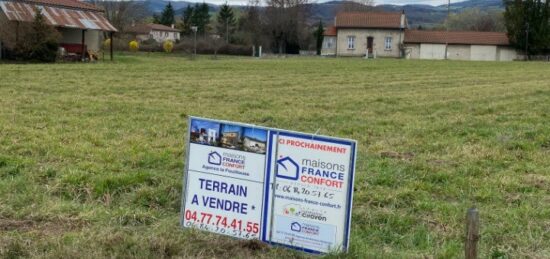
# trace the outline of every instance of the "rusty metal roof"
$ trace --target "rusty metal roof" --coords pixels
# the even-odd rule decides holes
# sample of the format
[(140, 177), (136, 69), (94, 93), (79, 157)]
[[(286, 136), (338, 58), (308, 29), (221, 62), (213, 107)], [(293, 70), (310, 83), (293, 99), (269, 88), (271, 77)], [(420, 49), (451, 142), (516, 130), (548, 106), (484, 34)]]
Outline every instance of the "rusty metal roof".
[(99, 8), (92, 4), (79, 0), (12, 0), (10, 1), (28, 2), (45, 5), (48, 5), (58, 7), (62, 7), (76, 9), (84, 10), (99, 11), (103, 11), (103, 9)]
[(412, 30), (406, 30), (405, 32), (404, 43), (430, 43), (443, 44), (447, 43), (452, 44), (479, 45), (497, 45), (506, 46), (510, 45), (507, 33), (495, 32), (460, 31), (452, 31), (448, 32), (444, 31), (434, 31)]
[[(41, 10), (48, 24), (57, 27), (107, 31), (116, 32), (117, 30), (114, 26), (110, 24), (101, 11), (97, 10), (78, 8), (76, 3), (72, 6), (65, 7), (67, 3), (74, 0), (64, 0), (63, 2), (65, 5), (54, 6), (49, 4), (43, 4), (38, 1), (5, 1), (0, 0), (0, 8), (10, 21), (31, 22), (33, 21), (35, 14), (35, 8)], [(52, 3), (57, 1), (48, 1)]]

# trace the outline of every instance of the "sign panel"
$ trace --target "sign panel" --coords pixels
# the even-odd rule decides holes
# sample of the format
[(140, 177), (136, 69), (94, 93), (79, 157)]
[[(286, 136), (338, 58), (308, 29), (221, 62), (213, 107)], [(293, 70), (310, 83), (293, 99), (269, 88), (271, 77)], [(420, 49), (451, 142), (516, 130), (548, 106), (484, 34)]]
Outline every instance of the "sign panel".
[(262, 215), (264, 183), (267, 130), (259, 128), (253, 128), (231, 123), (195, 118), (191, 118), (189, 122), (189, 134), (184, 189), (184, 202), (182, 208), (182, 226), (187, 227), (192, 227), (221, 234), (248, 239), (258, 239)]
[(190, 117), (189, 122), (189, 134), (184, 181), (184, 196), (182, 204), (182, 226), (195, 228), (245, 239), (259, 239), (268, 243), (281, 245), (313, 253), (323, 253), (333, 251), (346, 251), (349, 243), (349, 233), (351, 218), (354, 166), (356, 154), (356, 141), (294, 132), (237, 123)]
[(275, 177), (273, 181), (273, 204), (271, 204), (273, 215), (270, 241), (299, 248), (305, 248), (322, 252), (337, 250), (347, 247), (349, 214), (348, 208), (352, 206), (346, 202), (351, 201), (352, 172), (354, 153), (354, 144), (348, 142), (302, 134), (283, 132), (271, 132), (272, 138), (271, 152), (275, 161), (273, 167)]

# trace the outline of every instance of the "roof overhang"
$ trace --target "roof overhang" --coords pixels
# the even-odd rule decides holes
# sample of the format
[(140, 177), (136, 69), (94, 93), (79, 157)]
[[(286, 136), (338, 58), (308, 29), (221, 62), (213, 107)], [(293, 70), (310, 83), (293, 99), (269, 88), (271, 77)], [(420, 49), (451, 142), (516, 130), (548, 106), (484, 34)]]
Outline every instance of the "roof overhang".
[(438, 44), (461, 45), (487, 45), (508, 46), (510, 45), (508, 37), (506, 33), (498, 32), (488, 32), (466, 31), (431, 31), (409, 30), (405, 30), (404, 44)]
[(0, 9), (5, 14), (9, 21), (26, 22), (32, 22), (35, 16), (35, 8), (38, 8), (42, 13), (47, 23), (48, 24), (55, 27), (70, 28), (86, 30), (98, 30), (112, 32), (117, 32), (117, 29), (104, 17), (102, 12), (89, 10), (83, 10), (68, 8), (57, 7), (26, 2), (12, 1), (4, 1), (0, 0)]
[(375, 26), (336, 26), (337, 29), (369, 29), (374, 30), (372, 29), (387, 30), (401, 30), (404, 28), (397, 27), (393, 27)]

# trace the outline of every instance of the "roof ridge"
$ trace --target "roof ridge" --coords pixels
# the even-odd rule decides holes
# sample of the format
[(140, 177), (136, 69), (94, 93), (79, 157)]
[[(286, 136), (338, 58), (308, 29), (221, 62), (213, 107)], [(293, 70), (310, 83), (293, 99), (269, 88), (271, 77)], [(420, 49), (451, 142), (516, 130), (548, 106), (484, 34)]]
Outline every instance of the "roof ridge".
[(338, 12), (337, 15), (342, 14), (396, 14), (401, 15), (402, 13), (401, 11), (399, 12), (380, 11), (345, 11), (341, 11), (343, 12)]
[(340, 28), (344, 27), (355, 28), (383, 28), (402, 29), (402, 18), (404, 14), (397, 12), (341, 12), (336, 15), (335, 26)]
[(75, 0), (2, 0), (0, 1), (18, 2), (22, 2), (32, 4), (36, 4), (55, 7), (61, 7), (67, 9), (86, 10), (91, 11), (104, 12), (104, 10), (92, 4), (83, 1)]
[(406, 31), (423, 32), (438, 32), (461, 33), (491, 33), (502, 34), (506, 34), (506, 32), (487, 31), (476, 31), (472, 30), (466, 31), (458, 31), (448, 30), (450, 31), (442, 30), (428, 30), (410, 29), (406, 29)]
[(509, 38), (505, 32), (492, 32), (470, 31), (445, 31), (437, 30), (439, 31), (411, 30), (405, 30), (405, 36), (404, 43), (432, 43), (443, 44), (447, 43), (451, 44), (490, 45), (497, 45), (506, 46), (510, 45)]

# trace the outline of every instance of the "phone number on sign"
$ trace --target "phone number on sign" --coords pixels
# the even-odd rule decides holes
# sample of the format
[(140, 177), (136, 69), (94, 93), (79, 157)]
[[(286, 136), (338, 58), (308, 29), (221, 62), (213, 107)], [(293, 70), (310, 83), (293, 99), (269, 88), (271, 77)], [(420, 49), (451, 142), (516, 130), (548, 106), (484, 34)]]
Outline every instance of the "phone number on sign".
[(253, 238), (257, 236), (259, 232), (259, 223), (249, 222), (237, 219), (232, 219), (225, 216), (210, 214), (212, 213), (199, 212), (190, 210), (186, 210), (184, 215), (185, 223), (185, 227), (189, 227), (193, 226), (201, 229), (218, 233), (231, 235), (236, 236), (249, 238)]

